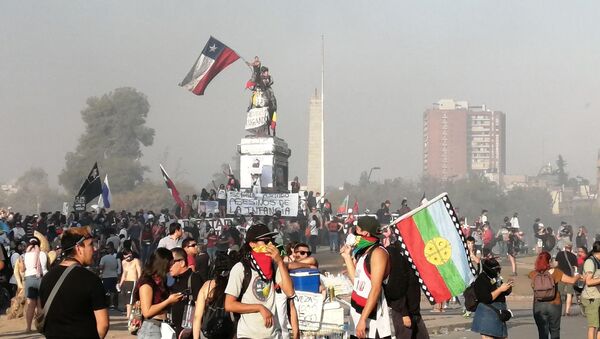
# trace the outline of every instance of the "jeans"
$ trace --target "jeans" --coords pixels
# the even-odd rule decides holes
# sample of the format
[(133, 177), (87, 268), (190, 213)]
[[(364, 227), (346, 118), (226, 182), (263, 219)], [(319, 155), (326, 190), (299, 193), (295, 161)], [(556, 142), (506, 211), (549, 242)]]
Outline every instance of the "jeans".
[(309, 246), (310, 244), (312, 254), (316, 254), (317, 250), (318, 239), (318, 235), (311, 235), (309, 239)]
[(329, 232), (329, 243), (330, 249), (331, 251), (336, 250), (334, 251), (339, 251), (340, 246), (339, 245), (339, 236), (337, 231), (335, 232)]
[(560, 325), (562, 308), (562, 304), (552, 304), (549, 302), (534, 302), (533, 309), (533, 314), (538, 330), (539, 339), (556, 339), (560, 338)]

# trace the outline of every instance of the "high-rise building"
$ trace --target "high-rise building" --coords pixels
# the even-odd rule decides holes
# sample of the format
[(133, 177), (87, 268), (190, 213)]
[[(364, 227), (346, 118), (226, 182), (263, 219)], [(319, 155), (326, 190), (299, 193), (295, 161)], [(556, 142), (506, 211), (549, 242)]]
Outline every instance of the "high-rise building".
[(315, 90), (314, 96), (310, 99), (309, 114), (308, 148), (308, 159), (307, 163), (308, 167), (307, 180), (307, 190), (317, 192), (321, 192), (323, 185), (323, 175), (322, 166), (324, 165), (322, 162), (323, 158), (322, 154), (323, 150), (323, 141), (322, 126), (323, 122), (322, 99)]
[(423, 158), (423, 169), (424, 175), (446, 180), (463, 177), (471, 172), (482, 174), (492, 180), (500, 183), (502, 175), (506, 173), (505, 134), (505, 116), (503, 112), (489, 110), (484, 106), (469, 106), (467, 102), (444, 99), (436, 103), (434, 107), (425, 111), (423, 117), (423, 133), (424, 137)]

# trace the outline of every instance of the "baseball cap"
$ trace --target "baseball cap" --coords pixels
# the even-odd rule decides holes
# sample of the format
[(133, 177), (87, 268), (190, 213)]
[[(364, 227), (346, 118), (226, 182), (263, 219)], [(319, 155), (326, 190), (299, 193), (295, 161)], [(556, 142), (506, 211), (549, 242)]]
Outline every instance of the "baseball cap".
[(246, 233), (246, 242), (252, 242), (261, 240), (265, 240), (273, 238), (279, 232), (272, 232), (265, 224), (259, 223), (251, 226)]
[(380, 224), (378, 220), (374, 217), (370, 216), (365, 216), (358, 218), (358, 222), (357, 224), (362, 230), (367, 231), (373, 236), (376, 236), (381, 235), (380, 226)]

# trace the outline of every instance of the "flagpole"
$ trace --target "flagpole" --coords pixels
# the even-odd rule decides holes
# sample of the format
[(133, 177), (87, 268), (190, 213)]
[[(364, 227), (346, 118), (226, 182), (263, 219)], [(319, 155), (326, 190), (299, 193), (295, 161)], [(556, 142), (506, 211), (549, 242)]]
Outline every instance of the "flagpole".
[(321, 149), (321, 173), (320, 178), (321, 176), (320, 189), (322, 194), (326, 193), (325, 192), (324, 175), (324, 158), (325, 160), (324, 153), (324, 116), (324, 82), (325, 76), (324, 61), (325, 57), (324, 50), (324, 35), (322, 35), (322, 57), (321, 92)]

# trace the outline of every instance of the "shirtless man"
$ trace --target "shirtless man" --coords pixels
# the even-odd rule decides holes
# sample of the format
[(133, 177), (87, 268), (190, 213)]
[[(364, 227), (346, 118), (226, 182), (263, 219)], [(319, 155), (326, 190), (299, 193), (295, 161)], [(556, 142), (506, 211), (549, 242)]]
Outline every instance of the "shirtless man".
[(123, 273), (122, 273), (120, 281), (118, 285), (120, 288), (121, 297), (126, 305), (127, 309), (127, 318), (129, 319), (132, 307), (131, 302), (131, 294), (134, 288), (135, 283), (139, 278), (141, 274), (142, 269), (140, 260), (136, 258), (133, 258), (133, 253), (129, 250), (125, 249), (123, 252), (122, 269)]

